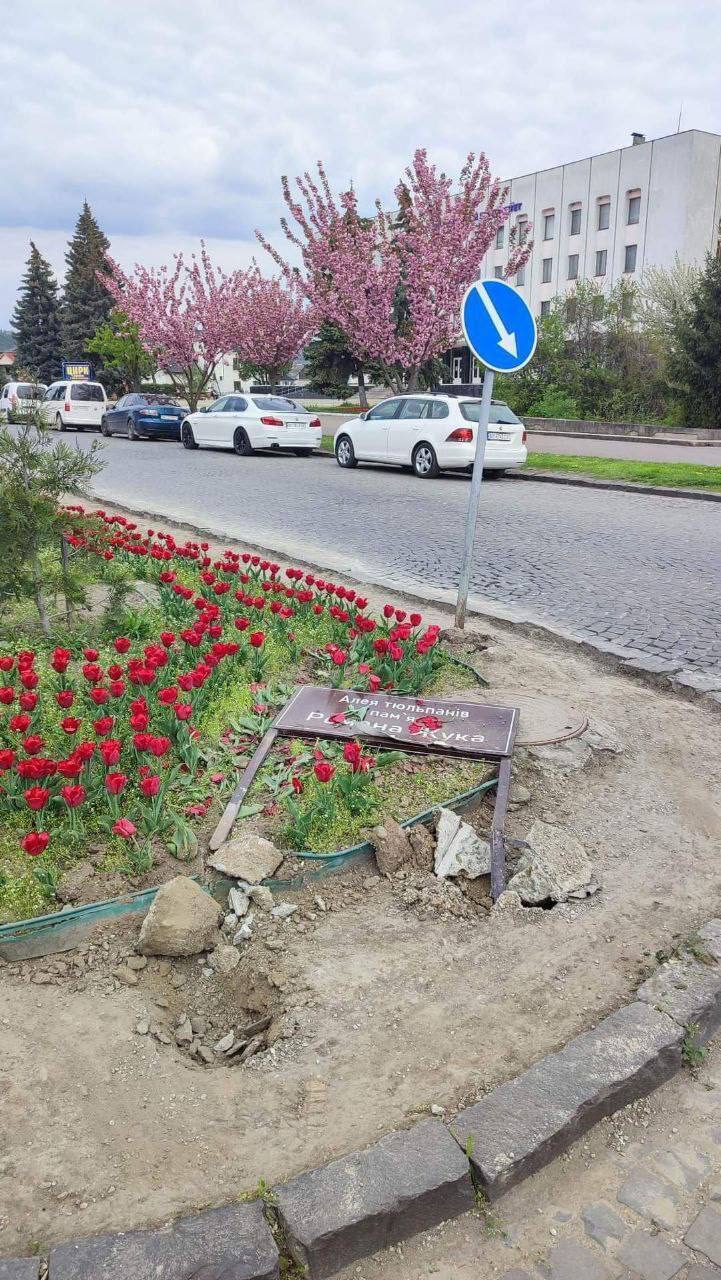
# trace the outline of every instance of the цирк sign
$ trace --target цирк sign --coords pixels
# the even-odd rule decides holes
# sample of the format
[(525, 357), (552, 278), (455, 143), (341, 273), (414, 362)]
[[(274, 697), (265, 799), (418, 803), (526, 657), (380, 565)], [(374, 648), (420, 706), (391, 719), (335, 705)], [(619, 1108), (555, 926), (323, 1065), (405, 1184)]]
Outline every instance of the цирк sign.
[(275, 721), (274, 727), (282, 735), (296, 734), (307, 737), (361, 738), (380, 744), (402, 745), (404, 749), (477, 758), (502, 758), (511, 755), (519, 716), (517, 709), (493, 705), (444, 699), (421, 698), (399, 694), (365, 693), (327, 687), (303, 686), (296, 692)]

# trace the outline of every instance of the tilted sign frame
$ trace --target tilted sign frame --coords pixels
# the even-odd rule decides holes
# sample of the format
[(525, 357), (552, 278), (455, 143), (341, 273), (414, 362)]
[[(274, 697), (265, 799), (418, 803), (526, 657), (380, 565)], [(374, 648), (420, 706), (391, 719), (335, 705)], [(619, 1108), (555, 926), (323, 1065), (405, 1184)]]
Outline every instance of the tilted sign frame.
[[(217, 850), (228, 837), (252, 781), (278, 736), (359, 740), (377, 747), (395, 747), (422, 754), (499, 761), (499, 769), (490, 838), (491, 856), (491, 891), (494, 902), (506, 887), (504, 826), (511, 780), (511, 762), (519, 718), (519, 710), (498, 705), (421, 697), (394, 693), (366, 693), (348, 689), (309, 685), (299, 687), (274, 719), (242, 774), (210, 841), (210, 850)], [(410, 725), (429, 715), (442, 720), (441, 728), (409, 732)], [(347, 714), (349, 719), (340, 723), (330, 723), (330, 716)]]

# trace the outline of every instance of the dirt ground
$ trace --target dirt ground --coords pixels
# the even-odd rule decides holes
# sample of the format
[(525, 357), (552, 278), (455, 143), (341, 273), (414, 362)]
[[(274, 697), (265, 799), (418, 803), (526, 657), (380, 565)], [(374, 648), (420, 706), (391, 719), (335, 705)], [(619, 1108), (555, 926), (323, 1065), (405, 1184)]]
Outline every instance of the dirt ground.
[[(0, 1257), (79, 1235), (156, 1223), (202, 1206), (227, 1202), (264, 1180), (274, 1182), (370, 1142), (435, 1103), (451, 1111), (566, 1041), (625, 1000), (662, 950), (718, 912), (721, 890), (721, 717), (713, 708), (644, 685), (579, 649), (483, 619), (482, 628), (493, 640), (481, 663), (492, 685), (487, 697), (502, 703), (504, 686), (555, 695), (609, 726), (623, 744), (623, 753), (595, 752), (583, 769), (567, 773), (520, 751), (515, 779), (531, 790), (531, 800), (509, 814), (509, 832), (523, 839), (536, 816), (566, 826), (584, 843), (602, 888), (594, 897), (546, 911), (455, 911), (446, 894), (435, 907), (411, 882), (371, 879), (370, 867), (310, 885), (294, 897), (303, 909), (253, 941), (234, 973), (225, 978), (203, 974), (203, 962), (149, 963), (130, 988), (110, 976), (118, 961), (131, 953), (139, 922), (95, 939), (92, 950), (0, 969)], [(179, 1049), (135, 1030), (139, 1021), (206, 1015), (211, 1034), (242, 1024), (255, 1008), (289, 1012), (294, 1033), (242, 1066), (205, 1067)], [(437, 608), (424, 610), (427, 619), (449, 625), (447, 613)], [(487, 828), (487, 809), (475, 821)]]

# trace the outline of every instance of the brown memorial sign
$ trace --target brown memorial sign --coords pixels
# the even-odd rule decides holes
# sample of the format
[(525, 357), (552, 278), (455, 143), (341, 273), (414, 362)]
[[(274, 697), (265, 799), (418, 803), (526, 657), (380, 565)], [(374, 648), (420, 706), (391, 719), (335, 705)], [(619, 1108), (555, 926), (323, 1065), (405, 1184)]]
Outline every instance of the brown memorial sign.
[(274, 722), (275, 731), (285, 736), (359, 738), (381, 745), (401, 747), (405, 750), (478, 758), (500, 759), (511, 755), (519, 717), (518, 709), (488, 704), (399, 694), (365, 693), (327, 687), (302, 686), (291, 698)]

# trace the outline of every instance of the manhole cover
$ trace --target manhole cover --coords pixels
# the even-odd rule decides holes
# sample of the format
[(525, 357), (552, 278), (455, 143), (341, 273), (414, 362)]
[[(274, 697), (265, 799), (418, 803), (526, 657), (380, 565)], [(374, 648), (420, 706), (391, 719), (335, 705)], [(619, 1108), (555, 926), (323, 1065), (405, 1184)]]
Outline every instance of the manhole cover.
[(535, 693), (521, 688), (500, 688), (493, 686), (493, 701), (501, 705), (514, 706), (520, 708), (520, 719), (516, 742), (517, 747), (555, 743), (579, 736), (588, 726), (588, 718), (576, 708), (562, 699), (547, 695)]

